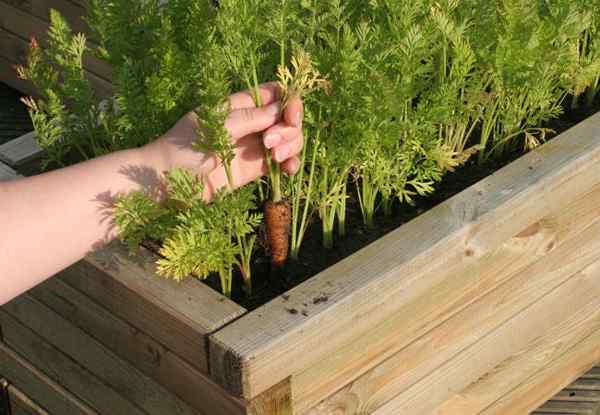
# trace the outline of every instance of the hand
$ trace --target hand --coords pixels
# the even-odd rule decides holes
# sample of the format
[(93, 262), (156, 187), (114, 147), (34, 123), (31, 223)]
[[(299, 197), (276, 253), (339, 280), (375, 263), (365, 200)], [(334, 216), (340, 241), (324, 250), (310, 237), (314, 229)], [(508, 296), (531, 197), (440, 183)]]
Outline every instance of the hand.
[[(297, 156), (303, 148), (302, 120), (303, 116), (303, 102), (299, 99), (292, 99), (281, 114), (280, 90), (276, 83), (261, 84), (260, 90), (263, 106), (259, 108), (255, 107), (251, 94), (247, 91), (234, 94), (229, 97), (231, 112), (225, 123), (225, 127), (230, 133), (235, 145), (235, 157), (232, 163), (232, 170), (235, 186), (239, 187), (251, 182), (267, 173), (267, 165), (265, 157), (265, 148), (270, 149), (276, 162), (280, 163), (283, 170), (292, 175), (298, 171), (300, 162)], [(152, 158), (160, 160), (161, 172), (177, 167), (184, 167), (196, 172), (205, 179), (205, 196), (208, 201), (218, 189), (228, 184), (224, 168), (216, 156), (200, 152), (192, 148), (192, 144), (196, 139), (196, 131), (198, 127), (198, 121), (195, 113), (189, 112), (176, 125), (163, 136), (145, 148)]]

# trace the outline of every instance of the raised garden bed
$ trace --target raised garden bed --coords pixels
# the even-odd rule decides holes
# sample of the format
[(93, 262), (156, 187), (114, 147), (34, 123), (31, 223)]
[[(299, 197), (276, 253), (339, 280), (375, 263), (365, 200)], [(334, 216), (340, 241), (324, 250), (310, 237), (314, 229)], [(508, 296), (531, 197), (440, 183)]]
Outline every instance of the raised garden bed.
[[(594, 115), (563, 134), (281, 295), (263, 305), (249, 303), (247, 310), (194, 278), (178, 283), (157, 277), (154, 254), (144, 248), (134, 257), (120, 242), (102, 249), (2, 308), (0, 315), (4, 353), (0, 374), (8, 378), (39, 379), (75, 397), (86, 410), (103, 414), (312, 414), (523, 414), (531, 411), (600, 359), (600, 203), (600, 115)], [(24, 384), (18, 387), (46, 408), (46, 398), (37, 398)], [(1, 3), (16, 16), (21, 16), (25, 9)], [(24, 35), (15, 34), (12, 45), (24, 45)]]
[[(119, 392), (136, 401), (149, 392), (121, 390), (138, 377), (155, 381), (205, 414), (320, 414), (405, 413), (522, 414), (535, 408), (600, 359), (600, 290), (598, 261), (600, 257), (600, 174), (597, 166), (600, 156), (600, 115), (595, 115), (530, 153), (271, 302), (249, 313), (196, 279), (179, 284), (155, 277), (150, 252), (133, 258), (120, 243), (101, 250), (2, 309), (3, 340), (46, 373), (60, 375), (62, 384), (70, 384), (61, 361), (42, 356), (39, 345), (47, 343), (105, 381), (120, 382)], [(137, 369), (121, 379), (114, 372), (115, 359), (122, 359)], [(87, 336), (104, 354), (79, 346), (72, 340)], [(81, 397), (101, 413), (115, 404), (90, 403), (92, 396)], [(83, 388), (78, 396), (92, 395)]]

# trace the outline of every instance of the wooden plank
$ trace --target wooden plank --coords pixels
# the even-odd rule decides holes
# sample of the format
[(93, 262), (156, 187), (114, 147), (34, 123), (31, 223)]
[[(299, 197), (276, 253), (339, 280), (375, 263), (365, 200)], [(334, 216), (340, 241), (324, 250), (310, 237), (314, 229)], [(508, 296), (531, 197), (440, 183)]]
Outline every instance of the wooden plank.
[(478, 414), (505, 393), (510, 392), (514, 386), (545, 367), (572, 347), (600, 328), (600, 260), (583, 270), (536, 303), (517, 315), (473, 345), (462, 351), (405, 391), (372, 412), (373, 415), (394, 414)]
[[(172, 414), (187, 415), (197, 414), (198, 412), (157, 383), (107, 349), (84, 332), (71, 324), (50, 309), (26, 293), (6, 304), (3, 309), (20, 322), (31, 329), (46, 341), (61, 351), (98, 377), (101, 381), (109, 385), (134, 404), (150, 415)], [(11, 344), (9, 331), (5, 330), (5, 340)]]
[(570, 387), (567, 387), (555, 395), (552, 399), (552, 401), (558, 401), (581, 402), (596, 402), (600, 407), (600, 395), (599, 391), (585, 391), (574, 389)]
[(24, 12), (47, 22), (49, 22), (49, 17), (50, 9), (56, 9), (65, 17), (74, 31), (86, 33), (90, 31), (84, 20), (85, 10), (83, 6), (67, 0), (2, 0), (2, 2), (19, 9)]
[[(108, 384), (98, 378), (91, 372), (56, 347), (47, 342), (32, 330), (19, 322), (0, 308), (0, 321), (2, 325), (6, 344), (13, 349), (19, 350), (20, 354), (45, 375), (101, 414), (107, 413), (123, 415), (147, 415), (147, 413), (125, 398)], [(37, 398), (23, 385), (16, 385), (40, 402), (46, 402)], [(12, 383), (16, 383), (10, 378)]]
[(543, 405), (539, 410), (534, 412), (535, 415), (544, 414), (557, 414), (580, 415), (597, 415), (598, 404), (593, 402), (583, 402), (561, 401), (555, 401), (553, 400)]
[(18, 175), (13, 169), (0, 161), (0, 181), (7, 181), (17, 179)]
[[(373, 327), (352, 343), (336, 351), (291, 379), (296, 413), (303, 413), (328, 397), (321, 407), (339, 406), (344, 400), (350, 401), (363, 410), (377, 406), (412, 384), (456, 353), (486, 334), (494, 324), (498, 325), (562, 282), (576, 271), (595, 259), (595, 250), (600, 250), (600, 241), (597, 236), (600, 231), (600, 184), (566, 207), (539, 221), (472, 264), (458, 269), (415, 301), (408, 303), (380, 326)], [(373, 359), (380, 361), (391, 350), (401, 350), (374, 368), (365, 371)], [(381, 334), (391, 327), (395, 327), (398, 335), (386, 341)], [(419, 339), (409, 344), (406, 340)], [(449, 310), (444, 303), (453, 305)]]
[(256, 398), (249, 404), (248, 411), (248, 415), (292, 415), (293, 411), (292, 406), (291, 387), (289, 379), (288, 379), (273, 387)]
[[(533, 152), (529, 153), (503, 169), (332, 267), (289, 292), (289, 300), (277, 299), (229, 325), (210, 338), (211, 375), (233, 393), (251, 399), (287, 377), (301, 372), (342, 347), (354, 341), (370, 328), (379, 325), (410, 301), (445, 279), (448, 269), (473, 262), (531, 224), (548, 215), (551, 210), (564, 207), (583, 192), (600, 181), (600, 171), (596, 168), (600, 158), (600, 114), (596, 114)], [(399, 335), (394, 326), (381, 333), (383, 339)], [(301, 313), (292, 315), (284, 310), (291, 307), (307, 310), (308, 318)], [(313, 299), (324, 296), (329, 300), (313, 304)], [(372, 368), (381, 362), (374, 360)]]
[(480, 415), (518, 415), (527, 414), (539, 407), (549, 398), (566, 386), (600, 360), (600, 331), (596, 331), (591, 335), (559, 357), (550, 362), (544, 369), (538, 372), (525, 381), (518, 385), (514, 385), (512, 390), (483, 411)]
[(60, 273), (59, 277), (69, 285), (77, 289), (108, 309), (112, 313), (143, 331), (184, 359), (203, 373), (208, 373), (206, 339), (208, 335), (245, 313), (244, 309), (197, 280), (189, 279), (179, 283), (159, 277), (155, 271), (156, 257), (143, 248), (133, 257), (122, 243), (115, 242), (97, 252), (90, 254), (82, 261)]
[(11, 415), (50, 415), (47, 411), (37, 404), (26, 395), (18, 389), (11, 385), (9, 385), (8, 390), (9, 397), (11, 410)]
[(126, 359), (143, 372), (202, 412), (208, 415), (224, 415), (245, 414), (244, 403), (233, 398), (211, 380), (171, 351), (134, 326), (115, 316), (86, 296), (57, 278), (52, 278), (30, 291), (31, 295), (120, 356)]
[[(479, 268), (471, 267), (462, 274), (452, 275), (447, 282), (469, 275), (473, 286), (487, 283), (475, 277), (484, 271), (489, 279), (505, 282), (484, 297), (474, 302), (376, 367), (366, 372), (308, 413), (312, 415), (323, 415), (344, 404), (355, 409), (343, 413), (369, 413), (428, 375), (461, 351), (481, 340), (497, 327), (527, 308), (568, 279), (579, 270), (597, 259), (600, 248), (600, 221), (596, 220), (593, 226), (568, 227), (568, 223), (585, 210), (566, 210), (562, 213), (562, 220), (547, 218), (547, 223), (555, 223), (557, 228), (543, 236), (537, 233), (538, 245), (534, 233), (528, 237), (531, 250), (522, 250), (523, 237), (514, 238), (497, 252), (485, 257)], [(312, 368), (297, 379), (292, 378), (292, 388), (294, 392), (294, 407), (297, 413), (304, 413), (322, 392), (307, 386), (310, 374), (314, 379), (325, 376), (318, 372), (318, 368)], [(372, 331), (364, 338), (357, 341), (356, 348), (363, 350), (366, 357), (357, 361), (356, 366), (360, 367), (370, 354), (378, 351), (377, 345), (366, 345), (369, 340), (373, 343), (379, 333)], [(429, 300), (436, 303), (447, 294), (445, 287), (439, 286)], [(337, 369), (332, 360), (327, 358), (321, 370), (325, 373)], [(594, 205), (596, 210), (600, 194), (597, 190), (587, 201), (590, 208)], [(550, 244), (557, 246), (547, 255), (534, 255), (536, 250), (541, 251)], [(420, 321), (421, 315), (405, 314), (403, 310), (399, 316), (411, 315), (410, 324)], [(336, 377), (331, 384), (323, 385), (327, 390), (343, 384)], [(520, 264), (529, 263), (529, 259), (537, 259), (524, 268)], [(557, 245), (562, 238), (567, 238), (561, 245)], [(570, 232), (558, 230), (563, 226)], [(341, 351), (342, 363), (345, 351)], [(469, 296), (468, 288), (464, 295)]]
[[(4, 343), (0, 343), (0, 367), (4, 375), (11, 380), (11, 384), (23, 391), (30, 397), (38, 402), (43, 402), (44, 407), (53, 414), (86, 415), (99, 415), (93, 409), (76, 398), (63, 387), (56, 382), (52, 380), (18, 354), (12, 350)], [(46, 363), (45, 366), (52, 365), (60, 366), (60, 361), (52, 361)], [(61, 354), (50, 354), (47, 356), (52, 359), (59, 359)], [(47, 347), (42, 347), (36, 353), (43, 354)], [(62, 369), (70, 371), (70, 364), (62, 367)], [(83, 384), (89, 386), (89, 381)], [(118, 401), (115, 406), (118, 408)]]
[[(27, 55), (29, 48), (29, 42), (7, 31), (0, 25), (0, 55), (14, 64), (25, 64)], [(109, 82), (86, 70), (86, 77), (92, 84), (98, 96), (102, 98), (112, 95), (113, 87)]]
[(29, 132), (0, 146), (0, 161), (5, 163), (10, 166), (15, 167), (22, 164), (42, 156), (43, 151), (38, 145), (35, 132)]
[[(49, 24), (45, 21), (29, 14), (0, 0), (0, 28), (11, 34), (15, 35), (24, 40), (28, 41), (32, 36), (36, 38), (42, 46), (47, 45), (47, 34)], [(84, 57), (84, 65), (91, 75), (108, 84), (112, 76), (112, 69), (108, 63), (93, 56), (89, 55)]]

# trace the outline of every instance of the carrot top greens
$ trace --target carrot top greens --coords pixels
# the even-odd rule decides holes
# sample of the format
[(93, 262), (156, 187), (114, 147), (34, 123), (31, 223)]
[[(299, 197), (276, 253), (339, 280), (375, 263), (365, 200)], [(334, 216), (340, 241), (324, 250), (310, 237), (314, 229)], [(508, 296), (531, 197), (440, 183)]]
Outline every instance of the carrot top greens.
[[(170, 278), (220, 276), (224, 293), (231, 293), (231, 274), (240, 268), (248, 294), (251, 290), (252, 259), (262, 218), (258, 207), (266, 201), (291, 203), (290, 244), (292, 258), (297, 258), (308, 227), (316, 220), (321, 220), (324, 247), (334, 246), (336, 234), (344, 236), (349, 197), (356, 199), (366, 226), (375, 226), (378, 211), (391, 216), (394, 207), (432, 193), (444, 174), (467, 162), (482, 162), (518, 150), (535, 148), (549, 137), (548, 121), (561, 115), (565, 108), (592, 104), (600, 87), (600, 0), (584, 0), (219, 0), (90, 0), (88, 14), (93, 41), (72, 32), (63, 17), (52, 11), (48, 45), (44, 50), (33, 40), (27, 66), (19, 68), (19, 75), (34, 82), (40, 93), (40, 99), (26, 99), (41, 146), (46, 150), (47, 164), (60, 165), (121, 149), (140, 146), (167, 131), (181, 116), (193, 109), (203, 127), (197, 131), (197, 149), (214, 154), (224, 166), (231, 186), (219, 193), (210, 205), (202, 201), (203, 180), (182, 169), (166, 173), (167, 201), (159, 205), (150, 194), (138, 193), (123, 196), (115, 207), (116, 219), (122, 238), (134, 248), (149, 239), (162, 242), (158, 273)], [(296, 177), (285, 177), (266, 149), (269, 179), (234, 191), (230, 165), (236, 149), (223, 125), (229, 111), (227, 97), (234, 91), (250, 89), (256, 106), (261, 106), (258, 84), (275, 80), (281, 85), (283, 105), (294, 96), (304, 97), (306, 145), (302, 153), (303, 166)], [(113, 67), (114, 94), (102, 101), (93, 90), (84, 70), (83, 57), (92, 54)]]

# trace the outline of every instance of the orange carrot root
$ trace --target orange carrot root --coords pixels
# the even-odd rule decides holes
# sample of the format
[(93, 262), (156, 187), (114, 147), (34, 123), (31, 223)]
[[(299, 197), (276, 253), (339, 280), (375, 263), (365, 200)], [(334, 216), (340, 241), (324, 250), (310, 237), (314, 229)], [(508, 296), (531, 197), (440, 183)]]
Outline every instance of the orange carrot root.
[(267, 242), (271, 252), (271, 264), (277, 268), (283, 267), (288, 257), (291, 222), (291, 206), (287, 201), (283, 201), (275, 203), (271, 201), (267, 201), (264, 206), (264, 210), (266, 227)]

